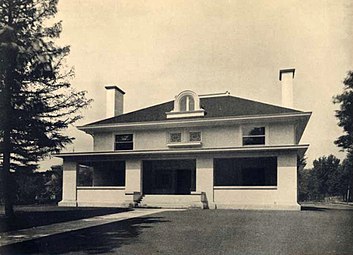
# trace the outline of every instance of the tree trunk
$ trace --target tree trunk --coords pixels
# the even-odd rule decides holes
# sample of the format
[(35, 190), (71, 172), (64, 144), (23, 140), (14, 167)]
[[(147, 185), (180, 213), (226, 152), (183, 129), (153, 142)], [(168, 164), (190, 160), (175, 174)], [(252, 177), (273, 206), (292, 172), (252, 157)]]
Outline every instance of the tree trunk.
[(10, 166), (11, 159), (10, 161), (11, 153), (11, 125), (10, 121), (11, 101), (11, 91), (10, 87), (11, 81), (11, 77), (9, 68), (6, 73), (6, 77), (4, 86), (3, 90), (4, 114), (3, 147), (3, 166), (2, 173), (3, 191), (5, 210), (5, 215), (8, 219), (14, 217), (14, 213), (11, 193), (12, 184), (11, 186), (10, 172), (11, 164)]

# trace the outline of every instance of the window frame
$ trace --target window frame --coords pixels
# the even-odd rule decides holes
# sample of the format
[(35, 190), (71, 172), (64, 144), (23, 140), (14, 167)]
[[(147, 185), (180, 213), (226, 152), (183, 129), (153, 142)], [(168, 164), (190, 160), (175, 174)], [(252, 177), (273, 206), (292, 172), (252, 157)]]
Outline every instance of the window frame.
[[(247, 157), (241, 158), (243, 157), (225, 158), (227, 157), (215, 158), (213, 159), (214, 177), (213, 184), (215, 189), (274, 189), (278, 189), (279, 181), (278, 156), (261, 156), (259, 157)], [(222, 181), (216, 175), (220, 172), (219, 169), (220, 169), (218, 164), (224, 164), (224, 162), (220, 162), (223, 160), (230, 160), (232, 164), (237, 163), (239, 166), (237, 174), (239, 179), (238, 181), (243, 182), (243, 178), (250, 173), (248, 171), (251, 169), (259, 169), (263, 168), (266, 175), (266, 171), (269, 175), (270, 171), (272, 171), (273, 177), (272, 183), (270, 179), (267, 179), (270, 183), (264, 183), (263, 185), (259, 184), (250, 184), (246, 185), (246, 183), (239, 184), (235, 183), (228, 184), (226, 183), (219, 183)], [(250, 165), (245, 162), (251, 160), (261, 160), (261, 161), (265, 160), (267, 161), (266, 166), (262, 165)], [(233, 177), (233, 181), (237, 179)], [(228, 180), (232, 179), (228, 177), (227, 181)], [(264, 178), (266, 182), (266, 179), (268, 176)]]
[[(267, 125), (243, 125), (245, 126), (241, 126), (241, 142), (242, 146), (260, 146), (267, 145), (267, 132), (268, 128)], [(246, 129), (249, 128), (252, 130), (256, 128), (263, 128), (264, 130), (263, 134), (259, 135), (249, 135), (244, 133), (244, 129)], [(264, 142), (263, 143), (247, 144), (244, 143), (244, 138), (263, 138), (264, 140)]]
[(191, 112), (195, 111), (195, 100), (194, 96), (187, 94), (183, 96), (182, 96), (179, 101), (179, 111), (182, 112)]
[[(188, 129), (181, 129), (183, 130), (178, 129), (180, 130), (175, 130), (167, 131), (166, 134), (166, 142), (168, 147), (198, 147), (202, 145), (202, 131), (198, 130)], [(200, 133), (200, 140), (198, 141), (191, 141), (190, 138), (190, 133), (194, 133), (193, 132), (197, 133), (196, 132)], [(171, 139), (171, 135), (173, 134), (180, 134), (180, 141), (172, 141)]]
[[(114, 146), (113, 144), (114, 151), (119, 151), (134, 150), (134, 133), (116, 133), (118, 134), (114, 134)], [(125, 136), (127, 135), (131, 135), (131, 141), (125, 142), (118, 142), (117, 140), (117, 136)], [(131, 144), (131, 150), (130, 148), (124, 149), (118, 149), (117, 146), (119, 144)]]
[[(182, 143), (183, 139), (183, 132), (179, 131), (181, 132), (177, 131), (171, 131), (173, 132), (168, 132), (168, 143), (174, 144), (178, 143)], [(178, 134), (180, 135), (180, 141), (172, 141), (172, 135), (175, 135)]]
[[(76, 173), (77, 177), (76, 180), (76, 185), (78, 189), (124, 189), (126, 185), (126, 161), (122, 160), (112, 160), (110, 161), (89, 161), (87, 162), (83, 161), (78, 163), (76, 169)], [(100, 172), (103, 170), (99, 168), (103, 166), (104, 171), (109, 171), (115, 175), (113, 179), (115, 180), (115, 184), (110, 183), (110, 184), (102, 184), (97, 183), (95, 171)], [(89, 173), (89, 177), (86, 173), (86, 180), (85, 180), (83, 172)], [(82, 181), (87, 181), (89, 182), (84, 183)], [(103, 178), (103, 180), (109, 180), (104, 178)], [(107, 174), (108, 172), (103, 173)]]
[[(188, 142), (202, 142), (202, 132), (200, 131), (188, 131)], [(191, 133), (199, 133), (200, 139), (198, 140), (191, 140)]]

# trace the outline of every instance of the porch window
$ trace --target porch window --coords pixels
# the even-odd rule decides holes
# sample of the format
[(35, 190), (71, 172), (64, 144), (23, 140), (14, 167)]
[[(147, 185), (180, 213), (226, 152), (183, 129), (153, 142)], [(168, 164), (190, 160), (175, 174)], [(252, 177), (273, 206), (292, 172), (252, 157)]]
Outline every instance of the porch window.
[(261, 145), (265, 144), (265, 127), (243, 127), (242, 131), (243, 135), (243, 145)]
[(120, 134), (115, 136), (115, 150), (132, 150), (133, 148), (133, 134)]
[(267, 157), (265, 158), (230, 158), (214, 159), (214, 185), (217, 186), (277, 186), (277, 157)]
[(86, 187), (92, 187), (96, 186), (100, 187), (109, 186), (125, 186), (125, 161), (103, 161), (101, 162), (86, 162), (82, 164), (79, 164), (77, 175), (77, 186)]

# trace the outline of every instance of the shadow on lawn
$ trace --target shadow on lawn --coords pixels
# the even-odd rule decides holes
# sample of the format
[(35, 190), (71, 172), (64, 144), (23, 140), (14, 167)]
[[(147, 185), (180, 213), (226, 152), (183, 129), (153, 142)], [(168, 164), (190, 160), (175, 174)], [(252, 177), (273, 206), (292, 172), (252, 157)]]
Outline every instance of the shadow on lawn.
[(160, 217), (146, 217), (144, 218), (137, 218), (119, 222), (111, 223), (95, 227), (60, 234), (12, 245), (6, 246), (0, 248), (0, 254), (62, 254), (71, 253), (94, 254), (102, 254), (110, 252), (117, 249), (122, 246), (136, 242), (135, 238), (140, 235), (145, 228), (150, 228), (157, 223), (170, 222)]
[(122, 208), (80, 208), (76, 207), (68, 208), (62, 207), (52, 206), (50, 207), (29, 207), (25, 208), (17, 209), (15, 213), (16, 214), (16, 218), (10, 221), (3, 216), (4, 215), (0, 216), (0, 233), (15, 230), (29, 228), (46, 225), (63, 222), (82, 219), (97, 216), (128, 211), (132, 209)]

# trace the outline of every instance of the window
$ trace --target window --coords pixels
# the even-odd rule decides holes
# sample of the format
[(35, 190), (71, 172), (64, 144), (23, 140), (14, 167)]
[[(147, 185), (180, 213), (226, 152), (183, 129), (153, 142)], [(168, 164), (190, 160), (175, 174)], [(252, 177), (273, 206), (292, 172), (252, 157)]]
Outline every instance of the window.
[(189, 135), (189, 141), (192, 142), (201, 142), (201, 132), (190, 132)]
[(243, 145), (258, 145), (265, 144), (265, 127), (243, 127), (242, 132), (243, 130)]
[(166, 118), (168, 119), (179, 118), (200, 117), (205, 116), (205, 111), (200, 105), (200, 99), (198, 95), (194, 92), (190, 90), (185, 90), (178, 94), (175, 98), (174, 103), (174, 107), (172, 111), (166, 112)]
[(180, 111), (194, 111), (195, 109), (195, 104), (194, 100), (192, 96), (187, 95), (187, 96), (182, 97), (180, 100)]
[(174, 143), (180, 143), (181, 141), (181, 133), (170, 133), (170, 137), (169, 142)]
[(132, 150), (133, 148), (133, 135), (131, 134), (123, 134), (119, 135), (116, 135), (115, 138), (115, 150)]
[(92, 167), (88, 165), (79, 164), (78, 166), (77, 175), (77, 186), (81, 186), (85, 187), (86, 186), (93, 186), (93, 167)]
[(82, 187), (88, 187), (121, 186), (125, 186), (125, 161), (105, 161), (103, 162), (88, 162), (83, 164), (79, 164), (77, 175), (77, 186)]
[(277, 186), (277, 157), (267, 157), (265, 158), (240, 158), (214, 159), (214, 185), (217, 186)]

